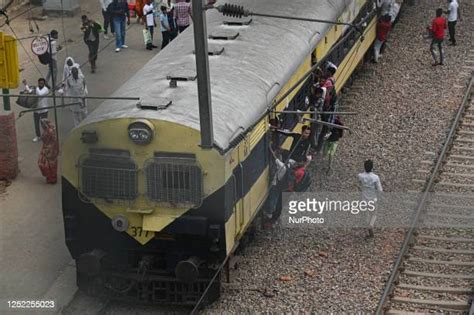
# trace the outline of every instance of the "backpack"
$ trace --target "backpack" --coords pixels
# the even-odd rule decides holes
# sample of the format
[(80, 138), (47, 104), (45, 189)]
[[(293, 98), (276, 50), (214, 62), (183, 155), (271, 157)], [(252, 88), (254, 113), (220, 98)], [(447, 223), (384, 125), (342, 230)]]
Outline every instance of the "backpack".
[(310, 186), (312, 182), (311, 177), (306, 171), (302, 179), (299, 183), (295, 185), (294, 190), (296, 192), (306, 192)]
[(51, 56), (52, 55), (48, 52), (44, 53), (43, 55), (39, 55), (38, 58), (41, 64), (45, 65), (49, 65), (50, 64), (52, 60)]

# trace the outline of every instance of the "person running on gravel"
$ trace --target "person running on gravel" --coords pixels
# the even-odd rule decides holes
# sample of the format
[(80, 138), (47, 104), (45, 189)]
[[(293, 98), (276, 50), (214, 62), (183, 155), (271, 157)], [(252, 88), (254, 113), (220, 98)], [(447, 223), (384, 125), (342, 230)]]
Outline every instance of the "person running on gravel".
[[(436, 18), (433, 18), (431, 28), (428, 28), (431, 33), (433, 37), (430, 48), (431, 53), (434, 60), (433, 66), (442, 65), (444, 64), (444, 51), (442, 45), (444, 40), (445, 32), (447, 27), (447, 23), (446, 18), (442, 17), (443, 9), (439, 8), (436, 11)], [(435, 46), (438, 46), (439, 53), (440, 57), (440, 61), (438, 63), (436, 57), (435, 50)]]
[[(365, 172), (358, 174), (358, 179), (360, 184), (360, 188), (362, 199), (366, 201), (372, 201), (377, 202), (377, 198), (379, 193), (383, 191), (379, 176), (372, 172), (373, 168), (373, 160), (366, 160), (364, 163)], [(373, 237), (374, 235), (373, 228), (375, 223), (376, 217), (375, 215), (371, 215), (367, 212), (368, 216), (368, 237)]]

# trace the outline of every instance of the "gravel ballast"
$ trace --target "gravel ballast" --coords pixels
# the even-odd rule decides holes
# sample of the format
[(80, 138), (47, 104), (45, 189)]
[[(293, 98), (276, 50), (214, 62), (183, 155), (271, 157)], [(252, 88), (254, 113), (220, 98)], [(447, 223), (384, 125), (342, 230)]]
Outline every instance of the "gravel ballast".
[[(422, 187), (412, 179), (424, 179), (426, 175), (415, 172), (423, 167), (421, 161), (426, 159), (426, 152), (438, 152), (456, 110), (460, 103), (466, 81), (471, 71), (466, 66), (466, 60), (474, 57), (472, 44), (474, 40), (473, 29), (474, 5), (467, 2), (462, 3), (462, 21), (458, 23), (457, 32), (458, 47), (445, 46), (446, 59), (445, 66), (431, 67), (432, 60), (429, 51), (429, 41), (422, 37), (426, 26), (430, 24), (437, 6), (444, 7), (446, 1), (420, 1), (414, 6), (406, 6), (398, 24), (390, 36), (386, 51), (378, 64), (365, 64), (348, 90), (341, 99), (342, 109), (359, 112), (358, 116), (345, 116), (342, 121), (352, 130), (350, 135), (347, 131), (339, 144), (332, 172), (326, 176), (325, 165), (318, 157), (311, 167), (313, 178), (313, 191), (357, 191), (357, 174), (362, 171), (364, 160), (370, 158), (375, 162), (375, 171), (380, 177), (385, 191), (405, 193)], [(376, 230), (375, 240), (365, 240), (365, 231), (358, 229), (313, 229), (280, 227), (271, 232), (260, 232), (257, 237), (240, 255), (237, 270), (231, 270), (231, 284), (224, 283), (221, 298), (205, 309), (203, 313), (282, 312), (373, 312), (381, 295), (404, 236), (404, 231), (399, 229)]]

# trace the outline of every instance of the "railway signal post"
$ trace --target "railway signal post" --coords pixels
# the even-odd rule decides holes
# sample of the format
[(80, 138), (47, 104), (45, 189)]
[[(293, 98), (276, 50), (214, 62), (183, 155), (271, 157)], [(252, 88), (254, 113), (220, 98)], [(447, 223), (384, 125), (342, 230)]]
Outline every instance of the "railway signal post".
[(16, 40), (12, 37), (0, 32), (0, 85), (3, 95), (3, 109), (0, 113), (0, 134), (4, 135), (0, 139), (0, 179), (14, 179), (18, 173), (18, 151), (16, 137), (16, 133), (14, 113), (11, 110), (9, 94), (9, 89), (17, 88), (19, 84), (19, 77), (18, 54), (16, 44)]
[(203, 0), (192, 0), (192, 8), (195, 49), (198, 92), (199, 109), (201, 136), (201, 147), (207, 149), (212, 149), (214, 140), (213, 131), (211, 94), (210, 87), (209, 68), (207, 35), (206, 22), (206, 13)]

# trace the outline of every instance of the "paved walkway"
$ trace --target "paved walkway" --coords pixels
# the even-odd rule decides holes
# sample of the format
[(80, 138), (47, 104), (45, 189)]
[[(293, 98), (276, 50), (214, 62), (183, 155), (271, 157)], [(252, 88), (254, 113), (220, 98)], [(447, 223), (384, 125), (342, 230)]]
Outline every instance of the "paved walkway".
[[(74, 287), (73, 283), (63, 283), (58, 287), (57, 280), (69, 282), (75, 281), (75, 276), (64, 278), (64, 271), (70, 269), (71, 257), (65, 245), (61, 205), (61, 185), (47, 185), (37, 166), (37, 159), (41, 144), (32, 142), (34, 131), (32, 114), (28, 114), (16, 121), (19, 152), (20, 174), (0, 197), (0, 313), (6, 310), (3, 300), (10, 299), (38, 299), (53, 292), (68, 293), (66, 288)], [(145, 49), (142, 36), (142, 26), (132, 18), (132, 25), (127, 32), (126, 43), (130, 48), (115, 54), (114, 38), (108, 41), (101, 38), (101, 48), (111, 42), (99, 55), (97, 72), (91, 75), (89, 65), (84, 65), (83, 70), (91, 96), (108, 96), (120, 86), (159, 51), (149, 51)], [(80, 15), (85, 14), (102, 23), (98, 0), (81, 0), (82, 12), (73, 17), (51, 17), (44, 21), (36, 21), (43, 34), (55, 29), (59, 30), (59, 41), (63, 48), (58, 55), (58, 77), (62, 76), (63, 63), (67, 56), (71, 56), (81, 64), (87, 60), (87, 49), (82, 39)], [(34, 64), (30, 61), (24, 49), (19, 46), (20, 62), (22, 68), (21, 77), (34, 85), (40, 75)], [(69, 109), (58, 109), (60, 140), (64, 139), (73, 126), (72, 116)], [(11, 25), (18, 37), (30, 36), (27, 18), (31, 16), (26, 14), (12, 21)], [(43, 76), (47, 74), (47, 66), (41, 65), (29, 49), (31, 39), (21, 41)], [(12, 106), (17, 117), (21, 108), (15, 104), (15, 99), (12, 99)], [(89, 111), (96, 108), (100, 101), (89, 101)], [(8, 12), (13, 16), (29, 8), (23, 5), (17, 12)], [(32, 16), (40, 16), (40, 8), (30, 11)], [(11, 34), (11, 30), (4, 25), (1, 31)], [(50, 109), (49, 118), (54, 122), (54, 112)], [(19, 91), (11, 90), (15, 94)]]

